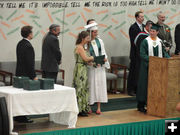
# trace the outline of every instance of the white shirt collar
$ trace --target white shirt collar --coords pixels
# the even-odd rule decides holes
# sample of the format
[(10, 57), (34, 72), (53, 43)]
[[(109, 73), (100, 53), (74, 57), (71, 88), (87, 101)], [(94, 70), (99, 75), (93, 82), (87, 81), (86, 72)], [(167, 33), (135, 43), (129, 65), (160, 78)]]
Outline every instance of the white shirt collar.
[(26, 40), (30, 42), (30, 40), (26, 38), (23, 38)]
[(145, 27), (144, 30), (144, 31), (149, 34), (149, 33), (146, 29)]
[(143, 24), (139, 24), (136, 20), (137, 25), (138, 23), (139, 29), (142, 25)]

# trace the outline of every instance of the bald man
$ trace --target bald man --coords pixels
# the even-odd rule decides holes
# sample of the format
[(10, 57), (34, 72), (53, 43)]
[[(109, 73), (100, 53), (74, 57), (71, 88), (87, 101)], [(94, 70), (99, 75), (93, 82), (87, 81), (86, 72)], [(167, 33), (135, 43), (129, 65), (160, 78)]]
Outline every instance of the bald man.
[[(172, 45), (172, 41), (171, 30), (169, 26), (164, 23), (166, 19), (165, 15), (161, 10), (157, 15), (158, 22), (156, 23), (161, 26), (159, 29), (158, 37), (164, 42), (169, 43), (167, 44)], [(166, 49), (169, 53), (169, 51), (171, 47), (166, 46), (167, 48)]]

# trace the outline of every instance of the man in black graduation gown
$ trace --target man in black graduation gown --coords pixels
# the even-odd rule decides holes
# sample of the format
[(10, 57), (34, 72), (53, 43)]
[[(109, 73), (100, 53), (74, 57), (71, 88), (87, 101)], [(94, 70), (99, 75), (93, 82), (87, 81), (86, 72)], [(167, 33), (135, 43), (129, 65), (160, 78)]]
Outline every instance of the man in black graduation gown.
[(138, 83), (139, 72), (140, 70), (139, 71), (140, 67), (140, 45), (143, 40), (147, 37), (149, 36), (149, 31), (153, 23), (151, 20), (148, 20), (146, 23), (145, 28), (144, 26), (144, 31), (139, 33), (136, 37), (134, 41), (134, 43), (136, 47), (136, 61), (135, 72), (136, 74), (135, 75)]
[(141, 32), (144, 31), (144, 26), (143, 22), (144, 20), (144, 16), (143, 12), (139, 11), (135, 13), (136, 22), (130, 26), (129, 30), (130, 44), (131, 42), (130, 51), (130, 66), (128, 79), (127, 84), (127, 90), (129, 95), (131, 96), (135, 96), (135, 94), (137, 87), (137, 81), (135, 73), (136, 59), (136, 45), (135, 47), (134, 41), (135, 37)]

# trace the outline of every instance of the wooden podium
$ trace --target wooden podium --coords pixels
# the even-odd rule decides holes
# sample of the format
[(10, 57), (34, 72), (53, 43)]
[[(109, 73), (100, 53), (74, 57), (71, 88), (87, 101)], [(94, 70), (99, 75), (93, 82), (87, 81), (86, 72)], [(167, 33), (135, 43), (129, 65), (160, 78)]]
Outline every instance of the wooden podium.
[(150, 55), (149, 62), (149, 66), (148, 87), (147, 106), (147, 114), (162, 117), (176, 117), (180, 116), (180, 112), (176, 112), (176, 106), (179, 101), (180, 103), (180, 57), (172, 57), (168, 59), (166, 58), (162, 58), (151, 56)]

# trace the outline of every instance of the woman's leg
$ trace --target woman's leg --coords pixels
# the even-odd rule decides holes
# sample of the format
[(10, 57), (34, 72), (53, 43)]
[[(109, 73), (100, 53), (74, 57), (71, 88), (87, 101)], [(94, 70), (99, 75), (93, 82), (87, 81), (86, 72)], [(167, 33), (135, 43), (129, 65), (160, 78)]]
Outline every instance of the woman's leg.
[(100, 104), (101, 106), (100, 102), (97, 102), (97, 111), (101, 111)]
[(97, 102), (97, 109), (96, 114), (101, 114), (101, 103), (99, 102)]

